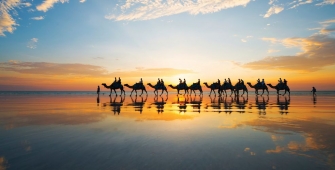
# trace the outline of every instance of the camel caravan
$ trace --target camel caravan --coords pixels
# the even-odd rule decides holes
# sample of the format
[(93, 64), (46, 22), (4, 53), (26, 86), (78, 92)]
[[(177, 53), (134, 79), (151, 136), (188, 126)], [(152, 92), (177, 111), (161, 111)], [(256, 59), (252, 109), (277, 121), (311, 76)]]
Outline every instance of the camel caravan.
[[(241, 89), (242, 91), (241, 97), (246, 93), (248, 96), (248, 90), (243, 80), (238, 78), (238, 82), (234, 85), (232, 85), (230, 78), (224, 80), (223, 84), (221, 84), (220, 80), (211, 84), (210, 85), (206, 82), (202, 83), (211, 90), (209, 96), (211, 96), (213, 91), (215, 97), (218, 92), (218, 96), (224, 95), (228, 95), (226, 90), (230, 90), (230, 96), (234, 95), (239, 96)], [(285, 78), (283, 82), (281, 78), (280, 78), (277, 85), (273, 86), (272, 84), (265, 84), (264, 80), (263, 78), (261, 82), (259, 78), (256, 84), (253, 85), (249, 82), (247, 82), (250, 88), (255, 88), (255, 95), (263, 95), (265, 90), (267, 93), (269, 96), (268, 86), (276, 90), (278, 96), (280, 90), (284, 90), (283, 97), (287, 92), (290, 96), (290, 89)], [(147, 91), (142, 79), (138, 82), (132, 85), (126, 84), (122, 85), (120, 77), (117, 81), (116, 76), (114, 81), (110, 86), (106, 85), (106, 83), (101, 83), (105, 88), (110, 89), (110, 97), (113, 91), (117, 95), (116, 89), (120, 89), (121, 95), (125, 93), (124, 86), (132, 90), (130, 96), (135, 90), (135, 94), (137, 97), (137, 90), (141, 90), (140, 96), (145, 92), (147, 96)], [(199, 95), (203, 95), (202, 85), (201, 87), (200, 79), (198, 79), (198, 82), (192, 83), (189, 87), (187, 84), (185, 79), (183, 80), (179, 79), (179, 84), (175, 86), (170, 84), (169, 87), (177, 90), (177, 95), (181, 94), (180, 91), (184, 91), (184, 95), (192, 95), (192, 91), (196, 96), (196, 91), (199, 91)], [(161, 96), (165, 91), (168, 96), (167, 88), (164, 84), (163, 79), (158, 78), (158, 82), (154, 85), (150, 83), (146, 84), (150, 87), (154, 89), (154, 94), (157, 95), (159, 94), (159, 90), (161, 90)], [(259, 90), (263, 90), (261, 94), (259, 94)], [(217, 89), (217, 93), (216, 92)]]

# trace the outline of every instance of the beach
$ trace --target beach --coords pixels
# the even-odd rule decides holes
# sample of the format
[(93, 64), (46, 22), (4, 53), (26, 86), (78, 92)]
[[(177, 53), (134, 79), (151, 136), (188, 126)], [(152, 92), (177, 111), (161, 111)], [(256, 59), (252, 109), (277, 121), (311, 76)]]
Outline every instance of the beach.
[(0, 92), (0, 169), (335, 169), (335, 92), (317, 92), (317, 96), (313, 98), (311, 92), (291, 92), (290, 96), (277, 96), (273, 91), (269, 95), (257, 96), (251, 91), (242, 97), (218, 96), (210, 96), (207, 91), (202, 96), (178, 96), (173, 92), (168, 95), (156, 96), (150, 91), (148, 95), (136, 96), (129, 96), (129, 91), (123, 96), (108, 96), (109, 92), (101, 92), (99, 98), (95, 92), (8, 92)]

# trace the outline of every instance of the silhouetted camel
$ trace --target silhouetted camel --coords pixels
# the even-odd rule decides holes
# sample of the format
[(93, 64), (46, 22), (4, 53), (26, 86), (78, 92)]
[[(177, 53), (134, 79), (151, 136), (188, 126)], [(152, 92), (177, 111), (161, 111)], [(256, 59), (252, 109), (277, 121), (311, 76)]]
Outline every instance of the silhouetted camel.
[(200, 94), (198, 95), (202, 95), (203, 93), (203, 91), (201, 85), (197, 83), (193, 83), (192, 85), (188, 87), (190, 91), (190, 96), (192, 94), (192, 90), (195, 94), (196, 96), (196, 94), (195, 90), (199, 90)]
[(231, 91), (231, 95), (230, 96), (233, 94), (234, 90), (234, 86), (231, 85), (233, 84), (228, 83), (224, 83), (223, 86), (222, 84), (218, 92), (221, 96), (221, 94), (223, 91), (226, 95), (227, 97), (227, 92), (225, 91), (230, 89)]
[(177, 86), (167, 85), (173, 89), (177, 89), (177, 94), (178, 92), (177, 96), (178, 95), (180, 90), (185, 90), (184, 96), (186, 93), (190, 93), (188, 91), (188, 86), (186, 84), (182, 83), (178, 84)]
[(248, 91), (247, 87), (243, 84), (237, 83), (234, 87), (235, 95), (239, 95), (239, 90), (243, 90), (243, 92), (241, 96), (243, 96), (245, 92), (246, 92), (248, 96)]
[(127, 84), (123, 85), (125, 86), (132, 89), (130, 96), (131, 96), (133, 91), (135, 91), (137, 97), (137, 90), (142, 90), (142, 94), (141, 92), (140, 97), (143, 93), (143, 91), (145, 91), (147, 95), (147, 92), (145, 86), (141, 83), (136, 83), (132, 86), (131, 86)]
[(206, 87), (211, 89), (211, 90), (209, 95), (211, 95), (212, 91), (214, 92), (215, 96), (216, 96), (215, 90), (218, 89), (220, 89), (220, 85), (218, 83), (214, 83), (209, 86), (207, 83), (207, 82), (202, 83), (205, 84)]
[(113, 89), (116, 94), (117, 97), (116, 89), (120, 89), (121, 91), (121, 96), (123, 91), (124, 95), (125, 93), (125, 92), (123, 88), (123, 85), (120, 83), (114, 82), (109, 86), (107, 86), (106, 83), (102, 83), (102, 85), (106, 88), (111, 90), (110, 93), (109, 97), (110, 95), (111, 97), (112, 91)]
[(264, 93), (264, 89), (265, 90), (267, 91), (267, 95), (269, 95), (268, 87), (265, 85), (264, 86), (260, 83), (255, 84), (254, 86), (249, 82), (246, 83), (250, 86), (250, 87), (255, 89), (255, 94), (258, 95), (259, 95), (258, 92), (259, 89), (263, 90), (262, 94), (261, 95), (265, 94)]
[[(161, 96), (165, 90), (168, 96), (168, 92), (166, 86), (161, 84), (159, 84), (161, 85), (157, 84), (154, 86), (150, 83), (147, 84), (147, 85), (155, 89), (154, 92), (155, 95), (159, 95), (158, 94), (158, 90), (162, 90)], [(157, 91), (157, 94), (156, 93)]]
[(284, 92), (283, 97), (286, 93), (287, 92), (288, 92), (290, 96), (290, 88), (286, 85), (283, 83), (279, 83), (275, 86), (274, 87), (271, 83), (266, 85), (268, 85), (268, 86), (272, 88), (277, 90), (277, 95), (281, 95), (279, 93), (280, 90), (285, 90), (285, 94)]

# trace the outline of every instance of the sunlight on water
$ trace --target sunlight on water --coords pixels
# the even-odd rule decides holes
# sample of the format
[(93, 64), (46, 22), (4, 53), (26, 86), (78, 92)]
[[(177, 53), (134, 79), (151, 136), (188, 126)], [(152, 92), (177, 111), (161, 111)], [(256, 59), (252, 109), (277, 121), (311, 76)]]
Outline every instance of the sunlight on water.
[(163, 168), (168, 169), (335, 169), (335, 153), (335, 95), (331, 92), (320, 92), (315, 99), (307, 92), (293, 92), (291, 96), (277, 96), (272, 93), (268, 96), (256, 96), (252, 94), (242, 97), (228, 97), (208, 96), (208, 92), (201, 96), (177, 96), (174, 92), (168, 95), (156, 96), (151, 94), (147, 96), (109, 96), (105, 94), (98, 97), (91, 92), (0, 92), (0, 169), (159, 169)]

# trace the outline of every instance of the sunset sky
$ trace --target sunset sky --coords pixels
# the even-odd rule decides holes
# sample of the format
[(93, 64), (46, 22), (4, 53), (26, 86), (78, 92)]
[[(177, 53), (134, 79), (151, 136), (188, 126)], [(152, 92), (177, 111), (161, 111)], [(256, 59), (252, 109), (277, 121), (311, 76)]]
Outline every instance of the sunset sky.
[(230, 78), (234, 84), (240, 78), (247, 82), (255, 83), (258, 78), (264, 78), (267, 83), (277, 84), (278, 78), (287, 79), (291, 90), (310, 90), (313, 85), (319, 90), (335, 90), (335, 0), (117, 0), (26, 0), (0, 0), (0, 90), (93, 90), (102, 83), (112, 84), (114, 77), (121, 77), (123, 83), (133, 84), (143, 77), (144, 83), (156, 83), (158, 78), (163, 78), (166, 84), (177, 84), (180, 78), (185, 78), (189, 84), (198, 80), (211, 83), (220, 79)]

